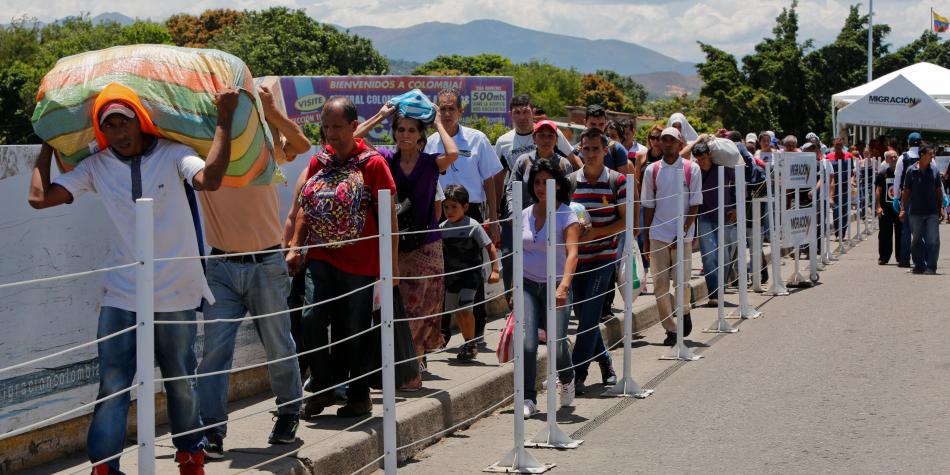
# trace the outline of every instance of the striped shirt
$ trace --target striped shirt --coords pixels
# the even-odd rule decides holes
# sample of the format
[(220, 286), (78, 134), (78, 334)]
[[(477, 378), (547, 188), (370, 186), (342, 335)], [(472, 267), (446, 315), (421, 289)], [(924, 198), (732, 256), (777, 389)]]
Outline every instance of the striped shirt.
[[(583, 168), (574, 172), (577, 185), (572, 198), (572, 202), (581, 204), (587, 209), (591, 219), (592, 227), (598, 228), (607, 226), (620, 219), (619, 208), (613, 205), (623, 205), (625, 201), (625, 177), (620, 173), (616, 180), (616, 195), (611, 189), (609, 178), (610, 169), (605, 167), (602, 174), (595, 183), (589, 183), (584, 174)], [(578, 250), (578, 262), (583, 263), (612, 260), (616, 260), (619, 240), (619, 235), (600, 239), (591, 243), (584, 244), (585, 238), (581, 235)]]

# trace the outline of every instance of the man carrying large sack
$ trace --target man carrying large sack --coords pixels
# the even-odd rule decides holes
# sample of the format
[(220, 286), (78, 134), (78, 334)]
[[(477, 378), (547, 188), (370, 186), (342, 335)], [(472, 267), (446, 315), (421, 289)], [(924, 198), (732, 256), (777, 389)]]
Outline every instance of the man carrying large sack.
[[(45, 143), (34, 169), (29, 194), (30, 206), (39, 209), (70, 203), (81, 194), (90, 191), (97, 193), (114, 225), (116, 233), (107, 265), (118, 265), (137, 261), (134, 245), (135, 199), (151, 197), (154, 201), (154, 242), (156, 257), (196, 256), (199, 252), (195, 226), (188, 202), (186, 182), (198, 190), (215, 190), (220, 187), (230, 156), (232, 117), (238, 102), (238, 90), (230, 89), (217, 93), (215, 101), (218, 113), (213, 142), (206, 162), (190, 147), (157, 137), (156, 128), (135, 92), (114, 82), (106, 87), (94, 103), (92, 114), (96, 136), (107, 146), (82, 161), (72, 170), (50, 181), (51, 147)], [(196, 258), (155, 263), (154, 320), (193, 322), (203, 297), (213, 300), (207, 286), (201, 264)], [(96, 404), (87, 439), (87, 454), (93, 463), (112, 457), (122, 451), (126, 441), (126, 423), (130, 402), (129, 393)], [(127, 268), (106, 272), (97, 332), (100, 338), (136, 325), (135, 268)], [(98, 343), (100, 382), (97, 400), (132, 386), (136, 368), (136, 333), (130, 332)], [(155, 357), (165, 379), (195, 374), (197, 363), (193, 348), (197, 331), (194, 324), (155, 325)], [(171, 433), (183, 433), (202, 427), (194, 378), (164, 382)], [(173, 438), (180, 474), (203, 474), (205, 436), (202, 431)], [(119, 459), (93, 466), (92, 474), (119, 474)]]

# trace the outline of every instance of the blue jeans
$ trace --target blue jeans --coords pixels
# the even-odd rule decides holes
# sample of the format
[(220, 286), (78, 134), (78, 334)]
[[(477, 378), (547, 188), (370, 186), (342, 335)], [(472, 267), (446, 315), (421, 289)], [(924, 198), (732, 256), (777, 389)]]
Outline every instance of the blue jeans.
[(929, 215), (909, 215), (912, 232), (912, 251), (915, 270), (921, 271), (925, 270), (936, 271), (939, 254), (939, 215), (935, 214)]
[[(524, 288), (525, 334), (524, 341), (524, 354), (525, 398), (537, 403), (537, 392), (535, 383), (537, 370), (538, 328), (546, 328), (547, 318), (546, 307), (546, 299), (547, 285), (524, 279)], [(569, 291), (567, 306), (556, 311), (556, 321), (557, 325), (556, 334), (557, 340), (556, 362), (559, 369), (558, 379), (563, 383), (569, 383), (574, 377), (569, 344), (566, 338), (570, 311), (571, 296)], [(548, 333), (548, 347), (550, 348), (555, 335)]]
[[(718, 217), (712, 213), (698, 217), (698, 229), (700, 244), (700, 249), (704, 276), (706, 283), (709, 298), (718, 298), (718, 270), (719, 266), (718, 257)], [(725, 255), (727, 260), (731, 256), (736, 246), (736, 224), (726, 224), (725, 229)], [(724, 276), (728, 276), (728, 271), (724, 271)]]
[[(241, 263), (212, 258), (207, 264), (206, 278), (217, 303), (203, 306), (204, 318), (208, 320), (241, 318), (249, 312), (253, 315), (269, 314), (286, 310), (290, 284), (282, 252), (276, 252), (262, 256), (260, 263)], [(205, 324), (203, 355), (198, 370), (198, 374), (232, 369), (236, 335), (242, 322), (222, 322)], [(295, 355), (296, 346), (291, 334), (290, 314), (282, 314), (254, 320), (268, 361)], [(198, 378), (201, 417), (205, 425), (227, 421), (229, 373)], [(302, 390), (297, 359), (293, 358), (268, 365), (271, 387), (278, 404), (301, 398)], [(297, 402), (278, 407), (278, 415), (298, 414), (301, 404)], [(226, 436), (226, 424), (207, 430)]]
[[(898, 264), (909, 265), (913, 256), (916, 260), (916, 256), (912, 255), (912, 225), (908, 222), (904, 222), (901, 230), (901, 234), (899, 240), (897, 256)], [(909, 207), (908, 207), (906, 216), (910, 217), (909, 211)], [(923, 264), (918, 267), (922, 268)]]
[[(131, 396), (127, 393), (96, 405), (87, 435), (87, 450), (90, 461), (95, 462), (115, 455), (122, 451), (126, 443), (126, 428)], [(98, 348), (100, 378), (97, 400), (130, 387), (133, 383), (136, 370), (136, 333), (132, 331), (99, 343)], [(154, 325), (155, 357), (163, 376), (167, 378), (194, 374), (197, 364), (194, 348), (196, 336), (196, 324)], [(200, 428), (202, 424), (200, 417), (194, 378), (163, 383), (167, 398), (167, 411), (172, 434)], [(99, 314), (97, 339), (136, 325), (136, 313), (113, 307), (102, 307)], [(196, 452), (202, 449), (206, 443), (203, 432), (172, 438), (175, 448), (180, 451)], [(194, 310), (176, 312), (154, 313), (155, 321), (194, 321), (196, 317)], [(119, 459), (107, 463), (114, 470), (119, 470)]]
[(601, 331), (588, 329), (599, 326), (603, 308), (604, 295), (593, 299), (592, 297), (605, 292), (614, 272), (616, 265), (608, 265), (601, 269), (581, 274), (582, 272), (604, 266), (606, 262), (599, 261), (591, 263), (579, 263), (572, 284), (573, 300), (579, 302), (590, 299), (586, 302), (575, 304), (573, 308), (578, 320), (577, 334), (572, 359), (574, 365), (577, 380), (582, 381), (586, 380), (589, 365), (592, 359), (608, 364), (610, 363), (610, 355), (607, 351)]

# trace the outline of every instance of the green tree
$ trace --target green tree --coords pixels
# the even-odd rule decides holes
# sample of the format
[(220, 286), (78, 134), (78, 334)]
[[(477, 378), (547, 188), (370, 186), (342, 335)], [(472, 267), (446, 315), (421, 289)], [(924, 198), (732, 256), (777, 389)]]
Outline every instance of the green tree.
[(937, 34), (929, 30), (922, 33), (921, 37), (889, 54), (882, 57), (875, 63), (875, 76), (880, 76), (920, 62), (929, 62), (945, 68), (950, 68), (950, 40), (941, 41)]
[[(678, 112), (684, 114), (689, 122), (698, 133), (710, 133), (721, 127), (722, 123), (713, 107), (713, 101), (706, 97), (691, 97), (686, 94), (679, 96), (654, 100), (646, 103), (644, 109), (646, 114), (659, 117), (658, 122), (665, 126), (668, 118), (674, 113)], [(644, 134), (642, 143), (646, 143)]]
[(36, 143), (39, 139), (33, 133), (30, 121), (35, 105), (35, 98), (42, 78), (60, 58), (89, 51), (102, 49), (118, 45), (144, 43), (170, 43), (170, 36), (162, 25), (141, 21), (125, 26), (115, 22), (105, 22), (94, 24), (87, 15), (77, 16), (39, 27), (35, 19), (21, 18), (14, 21), (11, 25), (0, 28), (0, 143)]
[(603, 106), (609, 110), (618, 111), (623, 111), (626, 99), (620, 89), (609, 81), (601, 76), (596, 74), (586, 74), (581, 79), (581, 91), (576, 100), (579, 105), (587, 106), (593, 104), (598, 104)]
[(531, 61), (527, 63), (512, 65), (501, 71), (502, 75), (512, 76), (514, 84), (514, 94), (525, 94), (530, 96), (533, 104), (543, 108), (550, 116), (561, 116), (566, 114), (566, 106), (573, 105), (581, 92), (580, 74), (572, 69), (563, 69), (545, 62)]
[(166, 20), (165, 25), (175, 44), (181, 46), (199, 48), (205, 48), (212, 39), (226, 28), (237, 25), (245, 15), (243, 12), (229, 9), (211, 9), (203, 11), (198, 17), (187, 14), (174, 14)]
[(622, 92), (625, 98), (624, 111), (636, 113), (642, 111), (643, 105), (647, 100), (648, 93), (645, 87), (630, 76), (621, 75), (611, 70), (597, 70), (595, 74), (602, 77), (613, 85)]
[(462, 120), (462, 124), (468, 127), (473, 128), (485, 133), (491, 143), (495, 143), (499, 137), (510, 130), (504, 123), (490, 120), (486, 117), (468, 116)]
[(738, 64), (734, 56), (707, 44), (699, 43), (706, 56), (706, 61), (697, 67), (700, 76), (704, 82), (699, 95), (708, 101), (709, 107), (707, 120), (719, 120), (723, 126), (732, 130), (757, 131), (764, 127), (771, 128), (777, 126), (778, 118), (774, 111), (770, 94), (763, 90), (755, 88), (746, 84), (746, 76), (738, 69)]
[(451, 75), (474, 76), (483, 76), (498, 75), (513, 64), (509, 59), (496, 54), (481, 54), (474, 56), (450, 55), (441, 55), (432, 60), (417, 67), (412, 71), (412, 75), (437, 75), (446, 76)]
[(242, 58), (255, 76), (274, 75), (336, 75), (359, 74), (384, 74), (388, 68), (387, 60), (374, 49), (371, 42), (367, 39), (339, 31), (331, 25), (320, 23), (306, 15), (303, 10), (292, 10), (281, 6), (260, 11), (246, 11), (240, 22), (226, 28), (210, 41), (209, 46), (231, 53)]
[(167, 30), (163, 25), (155, 23), (142, 21), (137, 21), (132, 24), (127, 26), (122, 29), (120, 41), (124, 44), (173, 44), (171, 36)]

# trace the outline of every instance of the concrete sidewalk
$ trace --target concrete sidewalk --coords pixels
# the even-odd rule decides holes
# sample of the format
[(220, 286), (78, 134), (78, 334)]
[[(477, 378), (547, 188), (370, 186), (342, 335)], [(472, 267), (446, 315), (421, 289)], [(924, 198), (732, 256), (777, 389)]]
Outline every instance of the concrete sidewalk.
[[(374, 390), (372, 394), (374, 405), (373, 416), (361, 419), (341, 419), (334, 416), (335, 406), (312, 421), (301, 421), (297, 442), (291, 445), (269, 446), (266, 441), (275, 416), (269, 411), (275, 405), (268, 391), (263, 395), (238, 401), (230, 406), (229, 436), (225, 439), (226, 459), (206, 464), (208, 474), (239, 473), (314, 474), (368, 472), (380, 465), (374, 462), (382, 453), (381, 414), (381, 392)], [(424, 389), (415, 393), (397, 392), (397, 414), (399, 457), (401, 464), (446, 435), (469, 426), (481, 418), (511, 417), (510, 396), (513, 391), (513, 368), (512, 364), (498, 365), (494, 352), (504, 320), (495, 318), (486, 328), (486, 339), (489, 350), (482, 350), (475, 362), (459, 364), (455, 360), (455, 348), (462, 342), (458, 336), (453, 337), (449, 350), (427, 356), (429, 373), (424, 378)], [(677, 362), (656, 363), (653, 358), (669, 349), (658, 345), (665, 335), (658, 323), (658, 312), (653, 294), (644, 294), (635, 303), (634, 331), (639, 332), (634, 343), (634, 377), (643, 385), (657, 374)], [(700, 331), (714, 323), (716, 313), (714, 309), (693, 309), (694, 328), (690, 345), (700, 350), (712, 336)], [(615, 348), (614, 367), (619, 375), (622, 370), (622, 359), (619, 352), (624, 314), (615, 311), (616, 318), (601, 325), (608, 345)], [(23, 472), (32, 474), (71, 473), (86, 463), (82, 454)], [(169, 439), (157, 443), (157, 473), (175, 473), (174, 450)], [(698, 254), (694, 254), (693, 298), (701, 303), (705, 300), (706, 285), (699, 273), (701, 266)], [(598, 365), (593, 364), (589, 378), (593, 395), (579, 400), (576, 411), (581, 411), (588, 401), (601, 401), (605, 404), (611, 400), (590, 399), (600, 391)], [(132, 453), (121, 458), (122, 469), (128, 473), (136, 473), (136, 455)], [(543, 346), (539, 351), (538, 383), (546, 378), (546, 352)], [(507, 435), (499, 439), (499, 457), (511, 444), (510, 425)], [(728, 312), (736, 312), (737, 295), (727, 292)], [(761, 305), (766, 298), (750, 292), (753, 305)], [(157, 431), (159, 437), (169, 434), (167, 426), (160, 426)], [(623, 303), (618, 292), (614, 304), (615, 308), (622, 309)], [(537, 421), (530, 421), (528, 433), (538, 429)], [(578, 424), (587, 419), (567, 416)], [(570, 332), (576, 331), (576, 322), (572, 320)]]

